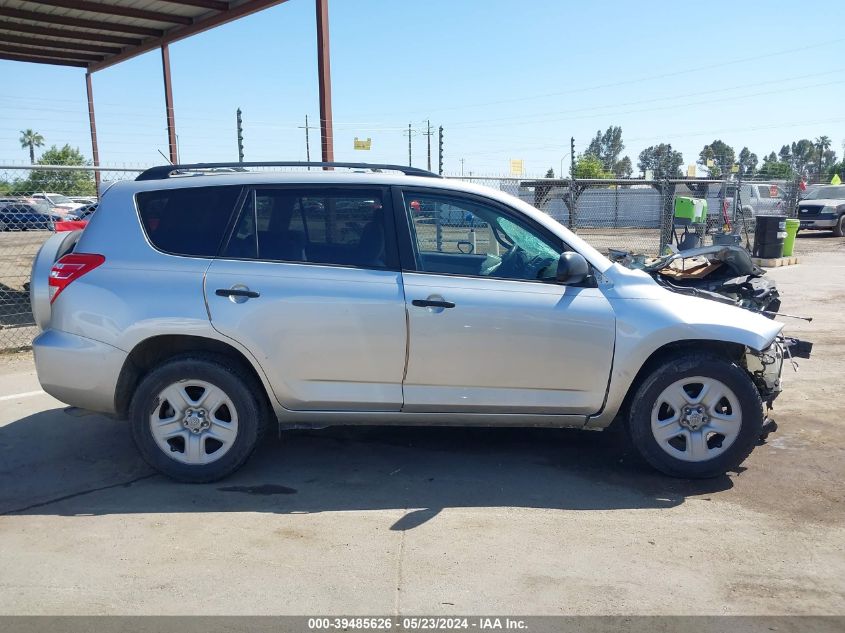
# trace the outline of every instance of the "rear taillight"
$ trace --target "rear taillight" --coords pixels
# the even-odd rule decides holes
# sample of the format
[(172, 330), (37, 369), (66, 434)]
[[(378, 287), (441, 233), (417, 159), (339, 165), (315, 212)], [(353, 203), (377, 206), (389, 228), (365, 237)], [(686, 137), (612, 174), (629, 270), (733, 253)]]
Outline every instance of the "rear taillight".
[(71, 283), (105, 262), (105, 257), (99, 254), (71, 253), (60, 258), (53, 266), (50, 272), (49, 285), (50, 302), (52, 303), (61, 292)]

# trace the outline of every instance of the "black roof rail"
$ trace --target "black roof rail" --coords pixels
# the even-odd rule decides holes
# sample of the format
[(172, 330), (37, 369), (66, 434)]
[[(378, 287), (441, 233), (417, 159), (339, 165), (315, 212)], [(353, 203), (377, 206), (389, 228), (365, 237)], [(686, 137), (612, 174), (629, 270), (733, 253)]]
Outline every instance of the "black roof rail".
[(364, 169), (372, 171), (388, 170), (401, 172), (407, 175), (440, 178), (440, 176), (432, 172), (415, 167), (386, 164), (377, 164), (346, 162), (309, 162), (287, 161), (263, 162), (239, 162), (180, 164), (155, 166), (144, 171), (136, 177), (136, 181), (168, 179), (174, 172), (214, 170), (226, 168), (241, 171), (249, 167), (316, 167), (323, 168), (332, 167), (356, 169)]

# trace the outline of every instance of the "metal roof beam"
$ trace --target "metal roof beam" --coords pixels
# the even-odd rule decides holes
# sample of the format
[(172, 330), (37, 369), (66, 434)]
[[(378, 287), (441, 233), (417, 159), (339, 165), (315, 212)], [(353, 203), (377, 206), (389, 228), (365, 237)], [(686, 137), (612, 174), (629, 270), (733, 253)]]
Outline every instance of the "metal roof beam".
[(225, 11), (229, 10), (229, 4), (230, 3), (218, 0), (161, 0), (164, 2), (177, 5), (190, 6), (209, 9), (210, 10), (221, 11)]
[(3, 33), (0, 37), (0, 41), (16, 44), (22, 44), (36, 47), (40, 49), (61, 49), (95, 53), (115, 54), (120, 52), (122, 48), (75, 42), (64, 42), (57, 40), (14, 35)]
[(152, 21), (173, 24), (192, 25), (193, 18), (161, 12), (103, 3), (86, 0), (43, 0), (38, 4), (49, 6), (68, 8), (97, 14), (130, 17)]
[(7, 53), (39, 57), (44, 57), (58, 59), (64, 59), (81, 60), (93, 62), (104, 59), (102, 55), (98, 55), (68, 51), (63, 51), (52, 49), (28, 47), (14, 45), (10, 45), (0, 42), (0, 53)]
[(87, 62), (58, 59), (46, 57), (33, 57), (26, 55), (13, 54), (0, 51), (0, 59), (12, 61), (66, 66), (79, 67), (83, 68), (87, 66)]
[(76, 27), (140, 35), (151, 37), (163, 37), (164, 31), (160, 29), (131, 25), (111, 23), (88, 19), (28, 11), (0, 6), (0, 16), (33, 21), (43, 24), (59, 24)]
[(191, 26), (176, 27), (166, 32), (162, 37), (148, 40), (141, 45), (100, 61), (89, 64), (88, 68), (89, 72), (95, 72), (132, 58), (160, 47), (164, 44), (169, 44), (262, 10), (282, 3), (288, 0), (248, 0), (223, 13), (219, 13), (203, 19), (198, 19)]
[(126, 45), (137, 45), (143, 41), (138, 38), (99, 33), (93, 33), (85, 31), (79, 31), (66, 29), (54, 26), (48, 27), (37, 26), (19, 22), (11, 22), (4, 20), (0, 20), (0, 30), (41, 35), (46, 35), (52, 38), (60, 38), (89, 41), (101, 43), (112, 43)]

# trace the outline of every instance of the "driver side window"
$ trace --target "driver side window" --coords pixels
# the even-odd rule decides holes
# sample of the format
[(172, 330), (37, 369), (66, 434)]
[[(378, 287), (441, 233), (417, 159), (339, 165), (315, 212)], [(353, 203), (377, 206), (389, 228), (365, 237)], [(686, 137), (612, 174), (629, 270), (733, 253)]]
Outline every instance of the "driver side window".
[(494, 206), (478, 202), (474, 199), (424, 193), (404, 192), (404, 206), (409, 217), (418, 271), (518, 280), (541, 281), (555, 278), (558, 260), (563, 250), (562, 244), (515, 217), (505, 213)]

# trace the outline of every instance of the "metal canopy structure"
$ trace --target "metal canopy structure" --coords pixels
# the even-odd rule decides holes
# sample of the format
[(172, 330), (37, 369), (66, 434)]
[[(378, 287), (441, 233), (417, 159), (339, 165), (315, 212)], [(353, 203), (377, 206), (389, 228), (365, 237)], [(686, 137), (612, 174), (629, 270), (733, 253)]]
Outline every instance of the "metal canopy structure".
[[(0, 0), (0, 59), (85, 68), (94, 165), (99, 165), (91, 74), (157, 48), (161, 50), (170, 161), (178, 163), (170, 67), (169, 44), (281, 3), (287, 0), (52, 0), (39, 2), (20, 0)], [(328, 23), (328, 0), (315, 0), (317, 17), (318, 79), (319, 88), (323, 161), (333, 161)]]

